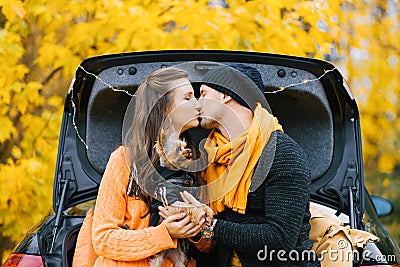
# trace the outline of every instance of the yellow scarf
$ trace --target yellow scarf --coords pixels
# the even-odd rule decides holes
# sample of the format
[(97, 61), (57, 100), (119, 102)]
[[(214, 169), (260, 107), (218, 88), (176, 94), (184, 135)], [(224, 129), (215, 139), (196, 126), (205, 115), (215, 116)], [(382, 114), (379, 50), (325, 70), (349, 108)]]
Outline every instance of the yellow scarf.
[(270, 137), (271, 133), (278, 130), (283, 132), (282, 126), (278, 123), (278, 120), (257, 102), (252, 122), (248, 130), (230, 141), (223, 136), (220, 132), (215, 130), (211, 132), (209, 137), (204, 146), (208, 154), (208, 162), (211, 163), (205, 171), (205, 179), (208, 185), (212, 184), (209, 188), (209, 195), (210, 199), (218, 199), (210, 204), (215, 214), (224, 210), (226, 206), (244, 215), (247, 202), (247, 196), (251, 183), (252, 175), (259, 158)]

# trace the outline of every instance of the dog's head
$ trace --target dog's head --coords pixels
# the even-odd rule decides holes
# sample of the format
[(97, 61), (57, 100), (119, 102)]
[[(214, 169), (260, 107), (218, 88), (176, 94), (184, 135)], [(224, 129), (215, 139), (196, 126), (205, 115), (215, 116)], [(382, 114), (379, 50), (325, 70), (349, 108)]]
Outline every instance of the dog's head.
[(187, 144), (185, 140), (179, 139), (178, 132), (170, 130), (165, 130), (161, 129), (160, 132), (159, 137), (155, 144), (155, 150), (164, 163), (165, 166), (172, 169), (184, 169), (188, 167), (191, 162), (192, 158), (192, 149), (187, 148)]

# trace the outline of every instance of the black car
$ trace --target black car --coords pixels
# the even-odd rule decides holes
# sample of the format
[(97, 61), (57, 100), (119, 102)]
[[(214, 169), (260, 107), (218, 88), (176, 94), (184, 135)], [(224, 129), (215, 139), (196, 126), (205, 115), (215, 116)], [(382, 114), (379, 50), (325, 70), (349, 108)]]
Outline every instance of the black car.
[[(98, 56), (84, 60), (78, 68), (66, 99), (60, 134), (58, 153), (54, 181), (52, 212), (30, 230), (9, 257), (4, 266), (71, 266), (78, 233), (87, 210), (95, 205), (98, 188), (110, 154), (118, 144), (122, 143), (122, 124), (125, 110), (134, 91), (145, 77), (156, 69), (181, 64), (190, 69), (194, 76), (200, 77), (210, 69), (221, 63), (246, 63), (258, 69), (262, 75), (265, 85), (265, 94), (274, 115), (278, 117), (286, 132), (301, 145), (307, 155), (312, 176), (311, 201), (328, 212), (335, 213), (348, 225), (352, 228), (369, 231), (380, 238), (379, 243), (369, 243), (363, 256), (354, 261), (354, 266), (400, 266), (400, 249), (393, 238), (379, 220), (377, 213), (389, 213), (391, 209), (390, 203), (378, 197), (371, 198), (366, 189), (364, 183), (359, 110), (349, 88), (339, 71), (328, 62), (313, 59), (253, 52), (188, 50), (190, 51), (155, 51)], [(194, 80), (194, 89), (198, 88)]]

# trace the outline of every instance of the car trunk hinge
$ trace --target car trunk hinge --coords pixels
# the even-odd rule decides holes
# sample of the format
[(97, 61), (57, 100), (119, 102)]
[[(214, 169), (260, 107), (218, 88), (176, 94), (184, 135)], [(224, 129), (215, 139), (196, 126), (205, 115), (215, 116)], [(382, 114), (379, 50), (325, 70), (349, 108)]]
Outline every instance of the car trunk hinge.
[(356, 214), (358, 209), (355, 205), (356, 201), (358, 197), (359, 187), (357, 179), (357, 166), (356, 161), (352, 160), (347, 163), (349, 164), (348, 165), (346, 170), (346, 174), (345, 180), (343, 186), (347, 190), (348, 194), (349, 205), (350, 211), (349, 217), (350, 227), (353, 229), (357, 228), (356, 227), (356, 219), (357, 215)]
[(50, 246), (49, 253), (52, 254), (53, 252), (55, 242), (58, 231), (60, 229), (63, 217), (63, 213), (65, 201), (67, 194), (67, 189), (76, 182), (73, 168), (71, 158), (69, 155), (64, 155), (61, 167), (61, 171), (59, 171), (57, 179), (59, 185), (58, 189), (61, 194), (56, 210), (56, 214), (54, 223), (53, 228), (52, 237), (52, 241)]

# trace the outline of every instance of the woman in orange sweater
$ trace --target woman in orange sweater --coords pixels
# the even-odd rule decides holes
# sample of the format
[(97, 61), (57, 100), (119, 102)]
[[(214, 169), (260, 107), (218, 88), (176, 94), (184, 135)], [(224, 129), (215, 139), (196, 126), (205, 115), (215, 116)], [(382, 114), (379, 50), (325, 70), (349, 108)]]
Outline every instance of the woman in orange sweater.
[[(152, 260), (156, 254), (166, 250), (176, 248), (178, 239), (193, 237), (199, 234), (204, 225), (204, 218), (199, 219), (198, 224), (193, 223), (188, 215), (184, 213), (172, 215), (155, 224), (150, 222), (150, 213), (157, 187), (156, 181), (160, 179), (156, 169), (162, 168), (163, 162), (154, 147), (160, 136), (160, 130), (173, 129), (170, 133), (177, 132), (177, 136), (181, 137), (185, 135), (185, 131), (199, 125), (198, 119), (201, 107), (194, 95), (193, 89), (188, 79), (188, 74), (180, 69), (171, 67), (158, 70), (149, 75), (141, 84), (135, 94), (132, 103), (128, 106), (124, 121), (124, 144), (115, 150), (111, 155), (102, 179), (95, 208), (91, 230), (94, 253), (94, 266), (156, 266)], [(83, 237), (78, 236), (77, 247), (73, 262), (73, 266), (91, 266), (90, 262), (82, 265), (85, 256), (83, 250), (79, 253), (80, 241)], [(174, 266), (173, 262), (165, 257), (161, 266)], [(195, 266), (194, 260), (189, 258), (185, 266)], [(193, 185), (199, 184), (199, 180), (194, 178)], [(92, 218), (85, 217), (85, 221)], [(156, 207), (154, 213), (158, 214)]]

